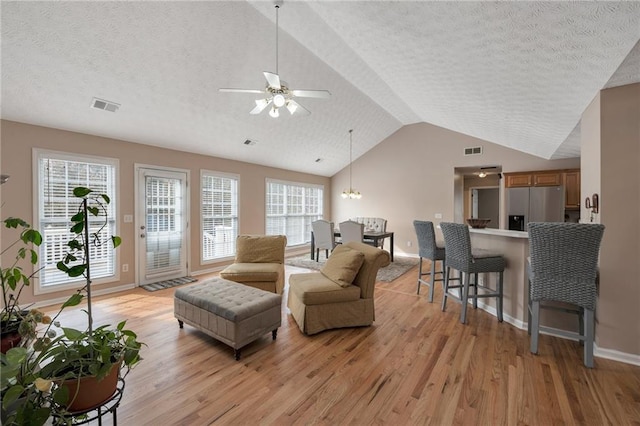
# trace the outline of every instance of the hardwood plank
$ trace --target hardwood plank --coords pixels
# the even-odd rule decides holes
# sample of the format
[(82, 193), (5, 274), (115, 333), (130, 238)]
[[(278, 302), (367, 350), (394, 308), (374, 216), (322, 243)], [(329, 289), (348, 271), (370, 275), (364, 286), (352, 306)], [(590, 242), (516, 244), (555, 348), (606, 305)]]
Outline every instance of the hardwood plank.
[[(596, 357), (596, 368), (591, 370), (582, 366), (582, 348), (578, 343), (544, 335), (540, 336), (540, 355), (529, 354), (529, 335), (480, 310), (469, 309), (468, 325), (458, 323), (460, 304), (450, 303), (445, 313), (440, 310), (442, 291), (438, 283), (433, 304), (427, 301), (427, 287), (416, 296), (417, 267), (390, 283), (378, 282), (375, 295), (376, 319), (374, 326), (327, 331), (313, 336), (303, 336), (283, 303), (282, 325), (274, 342), (268, 334), (243, 349), (241, 361), (235, 361), (229, 347), (186, 325), (181, 330), (173, 316), (173, 288), (151, 293), (141, 289), (96, 298), (93, 307), (96, 325), (119, 322), (124, 319), (147, 345), (142, 351), (143, 361), (126, 379), (125, 395), (118, 411), (118, 423), (127, 425), (290, 424), (435, 424), (599, 424), (640, 424), (640, 368)], [(78, 307), (67, 311), (60, 318), (65, 326), (85, 327), (85, 316)], [(299, 268), (287, 267), (287, 274), (306, 271)]]

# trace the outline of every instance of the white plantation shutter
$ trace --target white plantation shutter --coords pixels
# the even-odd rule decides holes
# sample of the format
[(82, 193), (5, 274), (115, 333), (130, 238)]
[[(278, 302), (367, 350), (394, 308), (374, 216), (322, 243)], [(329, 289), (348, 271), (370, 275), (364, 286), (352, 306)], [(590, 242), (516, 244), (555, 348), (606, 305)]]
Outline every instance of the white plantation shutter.
[(202, 261), (217, 259), (234, 255), (236, 247), (236, 238), (238, 234), (238, 176), (222, 174), (213, 172), (201, 171), (201, 211)]
[(323, 204), (323, 186), (267, 180), (266, 189), (266, 235), (286, 235), (288, 246), (303, 244), (310, 242), (311, 222), (322, 218)]
[[(68, 219), (78, 211), (79, 201), (73, 194), (73, 188), (80, 186), (86, 187), (100, 193), (106, 193), (111, 199), (107, 212), (107, 225), (100, 233), (100, 240), (107, 242), (99, 246), (91, 246), (90, 251), (92, 280), (116, 276), (116, 255), (110, 242), (111, 236), (116, 234), (116, 178), (117, 160), (84, 157), (46, 151), (36, 151), (37, 164), (38, 206), (36, 223), (43, 237), (43, 242), (40, 248), (40, 269), (38, 284), (40, 289), (53, 289), (69, 283), (73, 280), (57, 269), (56, 264), (63, 259), (68, 247), (67, 243), (73, 236), (69, 231), (71, 223)], [(96, 233), (104, 222), (104, 216), (90, 220), (89, 229), (90, 233)]]

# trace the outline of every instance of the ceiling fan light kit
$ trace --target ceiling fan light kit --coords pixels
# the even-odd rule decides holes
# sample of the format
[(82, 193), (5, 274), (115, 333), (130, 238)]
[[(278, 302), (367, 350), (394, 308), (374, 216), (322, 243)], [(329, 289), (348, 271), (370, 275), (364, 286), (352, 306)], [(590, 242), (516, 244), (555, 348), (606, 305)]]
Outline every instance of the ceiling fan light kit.
[(252, 93), (255, 94), (266, 94), (267, 98), (255, 100), (256, 105), (249, 113), (255, 115), (259, 114), (264, 111), (270, 104), (269, 115), (274, 118), (279, 117), (279, 108), (285, 107), (292, 116), (294, 113), (307, 115), (311, 112), (295, 101), (293, 97), (324, 98), (330, 98), (331, 94), (326, 90), (295, 90), (289, 89), (287, 83), (281, 80), (278, 73), (278, 11), (281, 5), (276, 2), (276, 73), (265, 71), (263, 73), (267, 82), (265, 90), (249, 89), (223, 88), (219, 89), (220, 92)]

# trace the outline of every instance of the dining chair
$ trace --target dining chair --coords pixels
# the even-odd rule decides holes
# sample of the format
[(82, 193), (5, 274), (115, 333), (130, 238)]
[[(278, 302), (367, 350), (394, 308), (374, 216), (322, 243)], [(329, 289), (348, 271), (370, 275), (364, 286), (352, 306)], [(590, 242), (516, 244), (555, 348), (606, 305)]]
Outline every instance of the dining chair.
[(341, 236), (341, 242), (344, 243), (352, 241), (363, 242), (364, 230), (364, 224), (349, 220), (339, 223), (339, 227)]
[[(593, 351), (595, 328), (595, 315), (598, 273), (597, 266), (600, 246), (604, 231), (604, 225), (594, 224), (531, 222), (528, 226), (530, 253), (529, 263), (527, 269), (529, 284), (528, 321), (528, 330), (531, 335), (530, 351), (538, 354), (539, 331), (545, 331), (584, 342), (583, 362), (587, 368), (593, 368)], [(579, 320), (577, 333), (540, 326), (540, 308), (554, 309), (576, 314)], [(562, 302), (570, 305), (561, 306), (549, 303)]]
[[(473, 309), (477, 308), (477, 298), (495, 297), (498, 322), (503, 322), (503, 277), (506, 264), (504, 256), (488, 251), (472, 250), (468, 225), (461, 224), (441, 222), (440, 226), (445, 240), (445, 261), (444, 292), (442, 306), (442, 311), (445, 311), (447, 299), (451, 297), (462, 304), (460, 322), (465, 324), (467, 311), (468, 299), (473, 299)], [(495, 289), (479, 284), (478, 273), (497, 273), (498, 277)], [(458, 285), (449, 285), (451, 268), (460, 271), (460, 281)], [(459, 298), (447, 291), (452, 288), (458, 288), (462, 291)], [(469, 294), (470, 287), (474, 290), (474, 294)], [(478, 290), (483, 290), (482, 294), (478, 294)], [(470, 279), (473, 274), (473, 283)]]
[(336, 245), (334, 230), (334, 223), (324, 220), (317, 220), (311, 223), (314, 236), (314, 238), (316, 253), (315, 257), (317, 263), (319, 260), (319, 253), (321, 249), (325, 250), (326, 259), (329, 257), (329, 251), (333, 251)]
[[(382, 233), (386, 232), (387, 220), (383, 218), (375, 217), (356, 217), (349, 220), (364, 224), (365, 232), (369, 231), (371, 232)], [(385, 248), (384, 247), (384, 243), (385, 239), (376, 240), (369, 238), (365, 235), (364, 238), (364, 243), (375, 246), (381, 249)]]
[[(429, 286), (429, 293), (428, 298), (429, 302), (433, 302), (434, 292), (434, 286), (436, 281), (444, 282), (443, 278), (444, 272), (445, 248), (443, 244), (438, 245), (436, 241), (436, 237), (433, 223), (429, 221), (414, 220), (413, 223), (417, 238), (419, 250), (419, 265), (417, 285), (417, 295), (420, 291), (421, 284)], [(431, 262), (430, 272), (423, 272), (423, 259), (429, 259)], [(440, 272), (436, 272), (436, 264), (438, 260), (441, 264)], [(430, 281), (423, 280), (423, 276), (430, 274)], [(436, 279), (436, 275), (440, 275), (440, 278)]]

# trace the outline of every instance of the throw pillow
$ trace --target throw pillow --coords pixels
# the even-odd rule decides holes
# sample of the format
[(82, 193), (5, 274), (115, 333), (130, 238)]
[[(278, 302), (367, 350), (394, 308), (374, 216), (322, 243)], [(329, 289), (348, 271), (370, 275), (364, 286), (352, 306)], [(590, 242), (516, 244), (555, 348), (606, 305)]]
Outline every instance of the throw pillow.
[(345, 246), (341, 245), (336, 247), (321, 270), (322, 274), (337, 284), (343, 287), (347, 287), (351, 285), (362, 265), (364, 261), (364, 254)]

